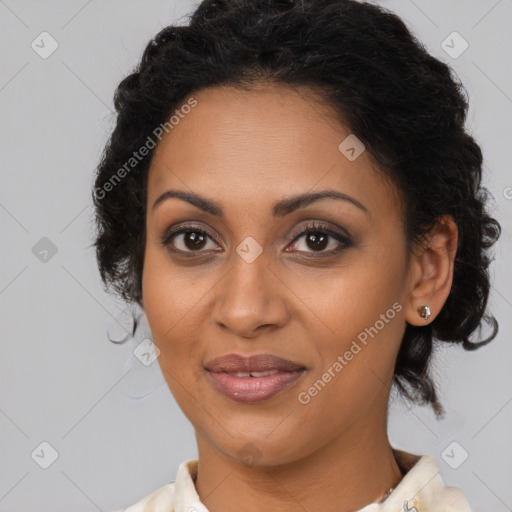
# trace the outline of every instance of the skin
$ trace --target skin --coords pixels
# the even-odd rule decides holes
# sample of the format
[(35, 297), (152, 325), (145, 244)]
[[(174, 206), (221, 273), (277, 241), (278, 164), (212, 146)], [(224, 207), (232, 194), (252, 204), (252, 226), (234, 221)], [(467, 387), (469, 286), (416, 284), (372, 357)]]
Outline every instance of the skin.
[[(407, 257), (403, 227), (403, 213), (397, 189), (381, 173), (367, 150), (350, 162), (337, 147), (351, 132), (312, 91), (262, 83), (248, 92), (224, 86), (201, 90), (193, 95), (199, 103), (157, 144), (148, 175), (145, 259), (143, 274), (143, 304), (159, 354), (159, 363), (173, 396), (195, 429), (199, 458), (196, 490), (210, 512), (239, 512), (241, 502), (246, 512), (269, 510), (350, 511), (381, 499), (403, 477), (392, 453), (386, 430), (387, 407), (395, 360), (407, 322), (419, 326), (432, 321), (443, 306), (451, 287), (458, 230), (450, 216), (439, 220), (426, 244)], [(305, 365), (308, 371), (293, 386), (266, 401), (254, 404), (236, 403), (214, 389), (203, 366), (209, 360), (228, 353), (249, 354), (271, 353)], [(299, 402), (297, 393), (308, 390), (366, 328), (374, 325), (397, 301), (402, 307), (307, 405)], [(347, 201), (322, 199), (278, 219), (273, 216), (272, 205), (283, 198), (327, 189), (344, 192), (364, 205), (366, 212)], [(305, 226), (311, 220), (350, 236), (351, 246), (330, 237), (327, 245), (317, 250), (304, 234), (294, 240), (292, 230)], [(169, 188), (195, 193), (218, 203), (224, 211), (223, 219), (205, 212), (179, 198), (166, 199), (153, 209), (155, 200)], [(181, 233), (165, 248), (160, 241), (168, 228), (191, 222), (209, 235), (196, 252)], [(250, 235), (264, 250), (251, 264), (238, 255), (235, 249)], [(427, 303), (433, 315), (426, 322), (415, 309)], [(168, 251), (170, 247), (193, 255), (189, 258)], [(340, 253), (327, 257), (317, 256), (340, 247)], [(255, 453), (250, 464), (246, 464), (249, 450)]]

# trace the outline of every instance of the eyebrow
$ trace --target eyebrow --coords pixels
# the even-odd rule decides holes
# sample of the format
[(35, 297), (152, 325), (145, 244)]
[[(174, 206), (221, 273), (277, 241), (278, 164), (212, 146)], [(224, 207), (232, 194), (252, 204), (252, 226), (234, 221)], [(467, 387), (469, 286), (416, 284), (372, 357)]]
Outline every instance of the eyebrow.
[[(307, 193), (285, 198), (276, 202), (272, 209), (274, 217), (281, 218), (297, 210), (305, 207), (319, 200), (326, 198), (345, 201), (350, 203), (367, 213), (369, 213), (366, 207), (354, 198), (344, 193), (333, 190), (325, 190), (314, 193)], [(170, 189), (164, 192), (156, 199), (152, 207), (152, 211), (165, 200), (172, 198), (182, 199), (203, 211), (224, 219), (224, 213), (222, 207), (216, 202), (191, 192)]]

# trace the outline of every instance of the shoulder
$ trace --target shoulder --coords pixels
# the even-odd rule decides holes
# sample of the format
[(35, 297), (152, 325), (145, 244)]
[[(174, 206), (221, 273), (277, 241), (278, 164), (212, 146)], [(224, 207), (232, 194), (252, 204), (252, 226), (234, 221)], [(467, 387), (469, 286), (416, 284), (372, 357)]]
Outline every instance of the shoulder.
[(198, 467), (198, 459), (189, 459), (180, 464), (177, 472), (175, 481), (160, 487), (151, 492), (135, 503), (127, 508), (115, 510), (110, 512), (169, 512), (194, 510), (197, 512), (209, 512), (203, 504), (202, 504), (195, 488), (194, 479), (197, 473)]
[(443, 512), (473, 512), (461, 489), (445, 485), (434, 460), (431, 456), (427, 455), (420, 456), (411, 454), (398, 450), (394, 450), (395, 457), (404, 474), (403, 478), (379, 510), (383, 512), (400, 511), (409, 512), (424, 512), (428, 511)]
[(174, 510), (175, 483), (170, 483), (156, 489), (125, 509), (118, 509), (110, 512), (173, 512)]

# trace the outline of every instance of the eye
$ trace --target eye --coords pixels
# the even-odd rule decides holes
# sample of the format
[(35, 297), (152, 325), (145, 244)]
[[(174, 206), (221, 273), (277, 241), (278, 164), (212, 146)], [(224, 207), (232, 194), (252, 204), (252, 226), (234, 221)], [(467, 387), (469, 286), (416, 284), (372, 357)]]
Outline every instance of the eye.
[[(313, 253), (319, 253), (318, 256), (328, 256), (336, 254), (352, 245), (351, 239), (346, 235), (330, 228), (316, 223), (312, 223), (302, 228), (299, 232), (294, 235), (294, 239), (291, 246), (298, 246), (298, 252), (312, 253), (313, 257), (317, 256)], [(296, 241), (303, 239), (304, 237), (304, 241), (300, 243)], [(331, 250), (324, 250), (329, 247)]]
[[(202, 252), (202, 250), (208, 250), (208, 239), (213, 240), (213, 238), (209, 236), (207, 232), (192, 225), (184, 226), (161, 237), (161, 243), (172, 252), (182, 253), (193, 252)], [(209, 248), (211, 250), (215, 250), (216, 242), (214, 246)]]
[[(293, 239), (292, 243), (289, 247), (299, 246), (297, 252), (302, 253), (311, 254), (307, 257), (324, 256), (330, 256), (336, 254), (352, 245), (352, 241), (347, 235), (336, 231), (326, 226), (319, 224), (313, 222), (303, 227), (292, 235)], [(185, 225), (166, 234), (161, 237), (161, 242), (170, 252), (185, 254), (208, 252), (211, 250), (216, 251), (219, 245), (205, 230), (192, 225)], [(214, 243), (208, 249), (208, 240)], [(304, 241), (301, 243), (296, 242), (304, 237)], [(324, 250), (330, 246), (330, 250)], [(287, 250), (285, 252), (295, 252)]]

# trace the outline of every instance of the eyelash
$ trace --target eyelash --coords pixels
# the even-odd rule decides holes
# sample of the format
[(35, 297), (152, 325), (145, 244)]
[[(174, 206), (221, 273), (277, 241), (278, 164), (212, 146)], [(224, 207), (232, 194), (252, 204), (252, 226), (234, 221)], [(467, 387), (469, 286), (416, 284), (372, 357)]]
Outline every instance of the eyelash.
[[(317, 252), (313, 251), (309, 252), (299, 251), (299, 253), (308, 255), (304, 257), (316, 258), (321, 257), (333, 256), (339, 253), (343, 250), (352, 246), (352, 241), (349, 237), (326, 226), (315, 222), (311, 222), (292, 234), (292, 240), (291, 244), (293, 244), (304, 235), (311, 233), (316, 233), (329, 236), (340, 242), (341, 246), (334, 250)], [(188, 257), (193, 257), (207, 251), (200, 250), (196, 251), (183, 251), (179, 249), (173, 249), (169, 248), (171, 241), (178, 235), (192, 231), (202, 235), (205, 235), (217, 243), (219, 242), (203, 229), (193, 225), (185, 225), (175, 230), (160, 237), (160, 243), (170, 251)]]

